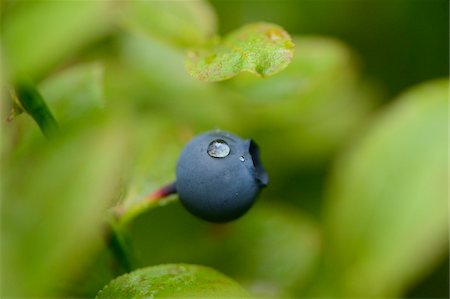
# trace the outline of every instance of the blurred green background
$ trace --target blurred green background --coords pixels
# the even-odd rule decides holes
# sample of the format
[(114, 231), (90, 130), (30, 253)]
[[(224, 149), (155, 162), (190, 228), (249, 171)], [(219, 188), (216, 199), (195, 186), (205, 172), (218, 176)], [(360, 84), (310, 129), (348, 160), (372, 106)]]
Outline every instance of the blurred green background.
[(227, 32), (243, 23), (264, 20), (274, 22), (281, 25), (290, 33), (305, 34), (318, 34), (331, 36), (341, 39), (355, 49), (362, 63), (364, 71), (367, 75), (377, 80), (389, 98), (406, 88), (429, 79), (448, 75), (448, 38), (449, 34), (448, 23), (448, 1), (432, 0), (428, 1), (416, 0), (377, 1), (371, 0), (366, 1), (350, 0), (335, 1), (320, 0), (288, 1), (290, 0), (273, 1), (261, 0), (256, 8), (254, 1), (222, 1), (218, 0), (212, 2), (218, 14), (220, 22), (220, 32)]
[[(448, 130), (449, 2), (436, 0), (356, 1), (92, 1), (1, 1), (2, 115), (2, 194), (1, 222), (2, 238), (2, 297), (93, 297), (110, 280), (126, 271), (107, 247), (103, 237), (110, 208), (119, 202), (132, 207), (145, 195), (174, 180), (177, 155), (192, 136), (217, 127), (257, 141), (271, 182), (251, 211), (237, 221), (223, 225), (209, 224), (191, 216), (174, 197), (160, 205), (141, 205), (136, 216), (120, 228), (134, 268), (170, 263), (190, 263), (210, 266), (232, 278), (256, 296), (306, 298), (319, 297), (448, 298), (449, 265), (448, 252)], [(282, 72), (265, 79), (244, 73), (224, 82), (206, 83), (192, 79), (184, 68), (185, 50), (202, 46), (215, 35), (223, 36), (250, 22), (268, 21), (282, 26), (291, 35), (296, 47), (292, 63)], [(31, 116), (21, 112), (16, 88), (24, 79), (33, 81), (59, 125), (59, 132), (47, 140)], [(28, 113), (40, 116), (42, 105)]]

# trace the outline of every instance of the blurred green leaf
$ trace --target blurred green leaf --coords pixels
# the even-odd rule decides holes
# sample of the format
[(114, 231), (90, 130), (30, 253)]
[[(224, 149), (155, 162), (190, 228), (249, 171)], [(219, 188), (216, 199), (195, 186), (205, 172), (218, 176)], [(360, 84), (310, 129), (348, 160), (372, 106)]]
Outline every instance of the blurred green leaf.
[(119, 277), (114, 280), (99, 292), (96, 298), (100, 299), (105, 298), (185, 298), (189, 297), (214, 298), (249, 298), (249, 294), (235, 282), (222, 274), (210, 268), (202, 266), (182, 264), (171, 264), (144, 268)]
[[(203, 88), (200, 82), (196, 81), (186, 73), (183, 64), (183, 52), (154, 38), (144, 36), (141, 34), (128, 33), (120, 36), (119, 42), (120, 48), (120, 61), (124, 63), (122, 69), (127, 66), (141, 73), (153, 83), (158, 90), (163, 88), (173, 92), (189, 91)], [(174, 86), (178, 86), (177, 90), (173, 90)], [(122, 81), (128, 83), (125, 77)], [(164, 64), (160, 63), (164, 60)]]
[(448, 254), (448, 210), (447, 193), (448, 184), (447, 153), (448, 127), (447, 102), (449, 85), (448, 80), (440, 80), (421, 85), (404, 94), (390, 107), (380, 115), (354, 148), (340, 159), (335, 168), (328, 195), (327, 219), (330, 241), (329, 245), (330, 258), (336, 262), (339, 270), (333, 269), (334, 273), (339, 273), (339, 277), (335, 277), (343, 297), (398, 297), (412, 284), (428, 272)]
[(124, 274), (124, 269), (120, 267), (119, 263), (110, 248), (104, 246), (93, 254), (88, 262), (84, 265), (83, 269), (79, 270), (75, 275), (58, 286), (58, 293), (60, 297), (71, 298), (94, 298), (100, 289), (102, 289), (105, 285), (118, 276)]
[(217, 22), (215, 13), (210, 4), (206, 1), (201, 0), (179, 1), (145, 1), (136, 0), (128, 2), (128, 7), (123, 20), (124, 27), (142, 32), (152, 37), (157, 38), (175, 45), (184, 47), (189, 46), (198, 46), (204, 44), (216, 32)]
[(50, 106), (56, 117), (60, 122), (64, 122), (89, 116), (92, 111), (97, 111), (103, 108), (105, 104), (103, 96), (103, 67), (97, 63), (91, 63), (87, 64), (81, 64), (55, 74), (40, 83), (39, 88), (48, 105)]
[(321, 236), (318, 228), (312, 219), (289, 205), (257, 203), (253, 210), (238, 220), (229, 224), (229, 226), (224, 228), (223, 250), (225, 254), (222, 260), (217, 259), (215, 262), (221, 271), (233, 277), (242, 285), (257, 296), (285, 297), (293, 294), (294, 290), (298, 290), (303, 288), (317, 265), (318, 259), (321, 249)]
[(315, 223), (292, 207), (281, 205), (258, 203), (242, 218), (229, 224), (211, 224), (196, 218), (186, 211), (180, 202), (176, 201), (157, 209), (151, 210), (137, 218), (130, 226), (131, 240), (136, 249), (136, 255), (142, 266), (146, 266), (166, 263), (185, 262), (210, 266), (234, 278), (254, 294), (261, 296), (287, 296), (295, 289), (303, 287), (307, 281), (315, 267), (320, 250), (320, 235)]
[(227, 103), (234, 108), (234, 122), (238, 133), (242, 136), (249, 136), (260, 145), (262, 159), (272, 179), (270, 187), (265, 191), (267, 198), (277, 198), (291, 202), (295, 201), (299, 206), (320, 215), (322, 190), (329, 162), (340, 148), (350, 141), (354, 134), (367, 119), (381, 97), (376, 86), (360, 74), (358, 66), (358, 56), (345, 44), (332, 38), (317, 36), (295, 36), (296, 54), (285, 70), (274, 76), (262, 80), (250, 74), (243, 73), (230, 80), (217, 84), (230, 94), (241, 96), (239, 101), (235, 100), (229, 95)]
[(185, 61), (188, 72), (196, 79), (209, 82), (220, 81), (228, 79), (236, 75), (241, 72), (249, 72), (257, 75), (261, 77), (267, 77), (276, 74), (285, 68), (290, 62), (294, 53), (294, 45), (288, 33), (279, 26), (274, 24), (266, 23), (252, 23), (244, 26), (225, 37), (223, 41), (213, 42), (209, 47), (188, 50)]
[(26, 2), (18, 3), (5, 18), (2, 29), (7, 65), (10, 69), (12, 81), (24, 77), (39, 78), (49, 70), (69, 57), (91, 42), (106, 34), (114, 17), (113, 1), (60, 1), (44, 0), (31, 3)]
[(175, 181), (175, 166), (183, 141), (191, 137), (189, 132), (184, 132), (169, 122), (163, 117), (152, 115), (148, 117), (134, 118), (133, 135), (133, 151), (129, 153), (133, 156), (132, 167), (129, 176), (127, 188), (124, 192), (124, 196), (120, 203), (124, 213), (118, 220), (117, 224), (121, 227), (125, 226), (136, 217), (150, 209), (166, 204), (171, 201), (173, 197), (156, 201), (148, 201), (147, 197), (152, 193), (163, 186)]
[(19, 160), (9, 160), (8, 156), (3, 160), (5, 172), (2, 181), (2, 202), (8, 209), (2, 209), (2, 279), (3, 293), (6, 297), (47, 296), (55, 293), (55, 288), (67, 278), (79, 271), (87, 261), (90, 254), (99, 244), (102, 233), (101, 228), (105, 211), (111, 200), (117, 196), (124, 159), (125, 146), (127, 143), (125, 122), (111, 122), (102, 120), (92, 121), (76, 130), (67, 130), (45, 144), (43, 138), (28, 146), (27, 153)]
[(124, 102), (124, 97), (137, 108), (136, 114), (149, 122), (146, 126), (151, 127), (152, 119), (156, 117), (158, 122), (175, 124), (179, 126), (181, 131), (194, 131), (199, 132), (219, 126), (228, 129), (230, 124), (235, 124), (234, 116), (235, 112), (234, 105), (229, 103), (233, 96), (228, 92), (218, 86), (201, 82), (191, 77), (186, 71), (183, 65), (183, 52), (151, 38), (134, 34), (122, 34), (119, 41), (120, 49), (120, 56), (118, 60), (106, 63), (105, 77), (106, 95), (109, 101)]

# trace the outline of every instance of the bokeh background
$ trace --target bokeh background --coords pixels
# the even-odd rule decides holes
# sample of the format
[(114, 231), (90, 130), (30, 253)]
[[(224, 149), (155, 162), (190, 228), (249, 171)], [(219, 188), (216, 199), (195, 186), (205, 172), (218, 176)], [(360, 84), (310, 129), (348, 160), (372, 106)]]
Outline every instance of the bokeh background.
[[(104, 226), (112, 206), (123, 201), (131, 206), (149, 193), (174, 180), (177, 155), (192, 136), (217, 127), (257, 141), (271, 182), (251, 211), (241, 219), (226, 225), (210, 224), (195, 218), (183, 209), (174, 196), (162, 204), (145, 206), (122, 228), (133, 268), (169, 263), (190, 263), (210, 266), (231, 277), (256, 296), (289, 297), (360, 297), (449, 298), (447, 115), (449, 51), (449, 1), (435, 0), (358, 1), (354, 0), (250, 1), (1, 1), (2, 122), (2, 296), (93, 297), (110, 280), (126, 271), (104, 241)], [(263, 21), (281, 25), (292, 37), (296, 46), (293, 62), (279, 74), (263, 79), (246, 73), (222, 82), (208, 83), (195, 80), (186, 72), (183, 61), (187, 49), (198, 47), (211, 36), (224, 35), (246, 24)], [(59, 134), (46, 140), (33, 118), (18, 107), (15, 88), (23, 78), (33, 81), (59, 125)]]

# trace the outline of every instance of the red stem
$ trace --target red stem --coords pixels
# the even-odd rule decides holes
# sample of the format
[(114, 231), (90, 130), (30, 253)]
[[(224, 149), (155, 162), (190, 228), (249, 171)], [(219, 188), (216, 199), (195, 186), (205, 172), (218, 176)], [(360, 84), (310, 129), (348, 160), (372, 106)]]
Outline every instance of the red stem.
[(168, 196), (177, 192), (175, 182), (171, 183), (158, 189), (146, 197), (146, 200), (151, 201), (156, 201), (163, 198)]
[[(143, 197), (143, 201), (154, 202), (173, 194), (177, 193), (176, 187), (176, 183), (174, 182), (170, 184), (169, 184), (158, 189), (149, 195), (144, 198)], [(125, 212), (125, 208), (123, 205), (119, 205), (114, 208), (114, 213), (118, 219)]]

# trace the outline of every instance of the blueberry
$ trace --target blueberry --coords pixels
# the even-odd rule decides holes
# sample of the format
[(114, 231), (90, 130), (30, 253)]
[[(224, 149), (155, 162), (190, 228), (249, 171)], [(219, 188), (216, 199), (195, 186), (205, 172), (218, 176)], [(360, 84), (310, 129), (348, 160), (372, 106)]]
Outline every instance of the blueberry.
[(199, 135), (194, 138), (186, 145), (181, 154), (176, 167), (176, 187), (180, 200), (187, 210), (198, 217), (211, 222), (225, 222), (233, 220), (243, 215), (253, 204), (262, 187), (266, 186), (268, 182), (268, 177), (259, 158), (259, 148), (253, 140), (244, 140), (228, 132), (216, 130)]

